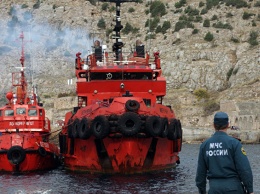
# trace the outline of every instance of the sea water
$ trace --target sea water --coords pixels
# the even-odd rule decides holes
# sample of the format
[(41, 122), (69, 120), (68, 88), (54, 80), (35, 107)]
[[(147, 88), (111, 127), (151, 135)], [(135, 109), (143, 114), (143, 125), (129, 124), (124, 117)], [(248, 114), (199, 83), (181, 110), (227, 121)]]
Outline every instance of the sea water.
[[(158, 194), (162, 193), (181, 194), (187, 194), (198, 193), (195, 183), (195, 178), (197, 163), (197, 159), (199, 148), (199, 144), (183, 144), (182, 150), (180, 154), (180, 164), (175, 168), (168, 170), (157, 172), (134, 175), (112, 175), (90, 174), (79, 174), (70, 172), (63, 169), (57, 169), (45, 172), (21, 175), (0, 174), (0, 194), (67, 194), (108, 194), (112, 193), (125, 194)], [(260, 170), (259, 166), (260, 160), (260, 144), (253, 145), (243, 145), (246, 151), (251, 165), (254, 177), (254, 194), (260, 194)]]

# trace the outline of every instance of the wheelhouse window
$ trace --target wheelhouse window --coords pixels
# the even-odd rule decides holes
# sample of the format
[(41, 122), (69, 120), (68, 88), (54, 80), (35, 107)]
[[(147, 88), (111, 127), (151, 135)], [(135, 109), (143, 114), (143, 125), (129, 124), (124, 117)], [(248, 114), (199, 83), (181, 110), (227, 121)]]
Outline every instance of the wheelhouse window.
[(5, 110), (5, 116), (14, 116), (14, 110), (10, 109), (6, 109), (8, 110)]
[(37, 116), (37, 109), (29, 109), (28, 111), (28, 115), (31, 116)]
[(17, 108), (16, 111), (16, 115), (25, 115), (26, 113), (26, 109), (24, 108)]
[(143, 100), (147, 107), (151, 107), (151, 99), (143, 99)]
[(0, 110), (0, 116), (2, 116), (2, 110)]
[(78, 107), (85, 107), (87, 104), (87, 97), (79, 96), (78, 99)]
[(157, 96), (156, 103), (161, 104), (162, 104), (163, 97), (161, 96)]
[(109, 73), (105, 72), (92, 72), (90, 76), (90, 79), (93, 80), (152, 80), (152, 76), (153, 76), (151, 72), (123, 72), (125, 73), (119, 72), (113, 72)]

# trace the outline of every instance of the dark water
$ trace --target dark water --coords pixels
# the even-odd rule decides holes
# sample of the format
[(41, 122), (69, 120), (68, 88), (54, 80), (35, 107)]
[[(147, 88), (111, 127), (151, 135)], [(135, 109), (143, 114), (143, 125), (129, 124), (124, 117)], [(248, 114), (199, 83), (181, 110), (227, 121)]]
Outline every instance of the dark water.
[[(194, 182), (195, 177), (198, 151), (199, 145), (184, 144), (180, 155), (181, 161), (180, 165), (173, 169), (158, 173), (151, 173), (139, 175), (101, 175), (77, 174), (58, 169), (43, 173), (39, 173), (23, 175), (0, 175), (0, 194), (49, 194), (64, 193), (78, 194), (91, 193), (105, 194), (109, 193), (135, 194), (140, 193), (145, 194), (166, 193), (181, 194), (198, 193)], [(259, 166), (260, 160), (260, 144), (255, 145), (243, 145), (249, 158), (254, 175), (254, 194), (260, 194), (260, 170)]]

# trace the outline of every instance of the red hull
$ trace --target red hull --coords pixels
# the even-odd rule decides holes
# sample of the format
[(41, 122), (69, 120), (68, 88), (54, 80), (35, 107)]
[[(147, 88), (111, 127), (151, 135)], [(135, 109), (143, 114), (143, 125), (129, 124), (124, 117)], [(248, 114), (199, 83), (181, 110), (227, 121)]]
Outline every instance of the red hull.
[(0, 171), (5, 172), (22, 173), (27, 172), (47, 170), (55, 168), (59, 165), (59, 149), (54, 144), (47, 142), (42, 142), (42, 137), (38, 136), (28, 133), (13, 133), (11, 134), (2, 134), (0, 137)]
[(97, 173), (116, 173), (129, 174), (160, 170), (175, 167), (179, 162), (179, 158), (178, 153), (181, 149), (181, 139), (174, 141), (161, 138), (134, 138), (130, 137), (110, 138), (110, 137), (100, 140), (91, 137), (90, 139), (86, 140), (75, 139), (77, 140), (66, 139), (67, 145), (70, 149), (67, 149), (68, 153), (64, 154), (64, 164), (66, 169), (73, 171)]
[(41, 171), (50, 170), (58, 167), (59, 163), (59, 161), (58, 156), (50, 153), (49, 155), (49, 153), (45, 156), (43, 156), (39, 155), (38, 150), (34, 150), (35, 153), (26, 153), (26, 158), (23, 162), (22, 164), (15, 165), (11, 164), (7, 158), (7, 154), (5, 153), (0, 153), (0, 161), (2, 165), (0, 167), (0, 171), (2, 172), (21, 173), (25, 173), (37, 171)]
[(84, 171), (106, 173), (122, 173), (127, 174), (158, 170), (174, 167), (179, 161), (178, 153), (181, 151), (182, 139), (182, 131), (180, 121), (176, 119), (174, 114), (169, 107), (158, 104), (148, 107), (140, 97), (117, 97), (109, 104), (95, 104), (80, 108), (74, 115), (71, 112), (66, 114), (65, 122), (66, 124), (60, 134), (60, 144), (61, 154), (63, 155), (65, 168), (74, 171)]

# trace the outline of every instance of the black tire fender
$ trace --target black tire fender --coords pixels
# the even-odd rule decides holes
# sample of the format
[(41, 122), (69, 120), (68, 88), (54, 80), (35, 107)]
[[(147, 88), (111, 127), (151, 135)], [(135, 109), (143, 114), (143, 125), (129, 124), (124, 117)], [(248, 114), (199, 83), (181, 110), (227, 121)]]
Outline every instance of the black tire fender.
[(180, 120), (176, 120), (178, 121), (177, 127), (178, 125), (177, 130), (177, 139), (181, 139), (182, 137), (182, 126)]
[(83, 139), (87, 139), (92, 135), (92, 131), (90, 127), (90, 120), (86, 118), (83, 118), (80, 123), (78, 131), (79, 138)]
[(80, 121), (79, 119), (75, 119), (72, 125), (72, 127), (71, 134), (73, 138), (78, 138), (79, 137), (79, 133)]
[(151, 136), (154, 137), (156, 137), (161, 135), (162, 127), (162, 123), (160, 117), (156, 116), (152, 115), (154, 116), (151, 116), (147, 117), (145, 125), (146, 132)]
[(40, 156), (45, 157), (47, 154), (46, 150), (45, 149), (45, 148), (40, 146), (38, 149), (38, 152)]
[(169, 125), (168, 118), (162, 118), (162, 125), (161, 136), (162, 138), (166, 138), (168, 134), (169, 129)]
[(118, 119), (118, 115), (114, 114), (111, 114), (108, 118), (109, 121), (117, 121)]
[(24, 149), (20, 146), (13, 146), (8, 150), (7, 155), (7, 157), (10, 163), (14, 164), (15, 165), (21, 164), (24, 160), (26, 156), (26, 153)]
[(91, 124), (91, 129), (94, 135), (97, 139), (102, 139), (106, 137), (107, 137), (110, 132), (109, 123), (108, 119), (104, 115), (100, 115), (95, 117)]
[(172, 140), (176, 140), (177, 139), (177, 135), (178, 121), (175, 119), (171, 119), (170, 122), (169, 126), (168, 135), (167, 134), (168, 139)]
[(125, 106), (126, 110), (131, 111), (137, 111), (140, 107), (140, 103), (138, 101), (134, 100), (128, 100), (125, 104)]
[(120, 116), (120, 117), (118, 121), (118, 128), (121, 133), (126, 136), (132, 136), (138, 133), (141, 127), (141, 119), (138, 114), (137, 114), (133, 112), (127, 112)]

